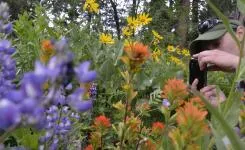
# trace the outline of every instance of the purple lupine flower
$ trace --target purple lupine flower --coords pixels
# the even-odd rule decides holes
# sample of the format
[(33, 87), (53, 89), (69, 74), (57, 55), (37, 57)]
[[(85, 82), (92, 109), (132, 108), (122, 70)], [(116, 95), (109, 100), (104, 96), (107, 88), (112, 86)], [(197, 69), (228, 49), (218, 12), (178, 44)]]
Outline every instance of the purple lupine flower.
[(22, 80), (22, 83), (21, 87), (24, 91), (27, 96), (28, 97), (32, 98), (36, 99), (34, 98), (39, 98), (41, 97), (43, 93), (42, 88), (43, 84), (46, 82), (47, 78), (43, 76), (37, 75), (31, 72), (25, 74)]
[(34, 99), (30, 98), (28, 98), (24, 100), (23, 101), (20, 105), (20, 109), (23, 114), (31, 114), (35, 111), (38, 106), (38, 102)]
[(1, 40), (0, 43), (0, 52), (4, 52), (4, 54), (6, 50), (7, 52), (7, 49), (11, 48), (11, 43), (7, 40)]
[(74, 109), (79, 112), (84, 112), (92, 108), (93, 102), (92, 100), (82, 100), (82, 95), (83, 97), (84, 90), (80, 88), (78, 88), (75, 92), (68, 96), (68, 99), (67, 97), (69, 105)]
[(89, 61), (86, 61), (82, 63), (77, 67), (75, 68), (75, 72), (78, 79), (80, 83), (86, 83), (91, 82), (95, 80), (97, 75), (96, 72), (97, 71), (89, 71), (90, 63)]
[(13, 90), (9, 91), (6, 95), (6, 98), (11, 101), (17, 104), (21, 103), (24, 99), (24, 95), (25, 96), (23, 92), (24, 91), (18, 90)]
[(97, 85), (98, 84), (92, 83), (89, 89), (89, 94), (91, 99), (94, 100), (96, 99), (97, 91)]
[(165, 107), (169, 107), (170, 106), (170, 102), (166, 99), (163, 99), (162, 101), (162, 105)]
[(10, 101), (6, 99), (2, 99), (1, 101), (0, 99), (0, 129), (4, 129), (4, 130), (19, 123), (21, 119), (21, 117), (20, 112), (18, 108), (15, 104)]
[(50, 147), (49, 146), (49, 150), (57, 150), (58, 149), (58, 145), (59, 139), (58, 138), (54, 138), (54, 139)]
[(5, 24), (3, 27), (3, 30), (5, 34), (9, 34), (12, 33), (13, 26), (12, 23), (7, 23), (9, 24)]

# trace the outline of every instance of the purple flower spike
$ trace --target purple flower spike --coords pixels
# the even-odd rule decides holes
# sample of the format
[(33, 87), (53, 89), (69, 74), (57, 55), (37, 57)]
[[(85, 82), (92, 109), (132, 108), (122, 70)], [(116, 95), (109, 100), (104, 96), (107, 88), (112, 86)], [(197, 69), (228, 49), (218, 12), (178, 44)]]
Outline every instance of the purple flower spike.
[(162, 104), (164, 107), (169, 107), (170, 106), (170, 102), (166, 99), (163, 99)]
[(97, 71), (89, 71), (90, 63), (89, 61), (86, 61), (84, 62), (77, 67), (75, 68), (75, 72), (78, 78), (81, 83), (86, 83), (91, 82), (95, 80), (97, 75), (96, 72)]
[(0, 101), (0, 129), (4, 129), (4, 130), (10, 127), (19, 123), (21, 119), (20, 112), (16, 105), (9, 101), (5, 99), (4, 99)]

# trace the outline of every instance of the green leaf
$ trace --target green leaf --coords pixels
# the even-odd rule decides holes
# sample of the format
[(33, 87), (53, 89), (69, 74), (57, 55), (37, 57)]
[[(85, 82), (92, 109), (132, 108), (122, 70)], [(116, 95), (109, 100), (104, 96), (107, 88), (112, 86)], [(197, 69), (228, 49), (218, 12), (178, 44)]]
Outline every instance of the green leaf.
[(245, 14), (245, 0), (237, 0), (237, 6), (240, 12), (243, 12), (241, 13)]
[(113, 61), (110, 59), (109, 59), (105, 61), (101, 66), (99, 70), (100, 78), (106, 81), (111, 79), (111, 76), (114, 74), (115, 70), (115, 66), (113, 65)]
[(38, 142), (40, 134), (40, 132), (34, 131), (31, 130), (33, 129), (26, 127), (28, 128), (19, 128), (15, 130), (12, 134), (15, 138), (16, 137), (21, 144), (22, 145), (28, 148), (33, 149), (38, 149)]

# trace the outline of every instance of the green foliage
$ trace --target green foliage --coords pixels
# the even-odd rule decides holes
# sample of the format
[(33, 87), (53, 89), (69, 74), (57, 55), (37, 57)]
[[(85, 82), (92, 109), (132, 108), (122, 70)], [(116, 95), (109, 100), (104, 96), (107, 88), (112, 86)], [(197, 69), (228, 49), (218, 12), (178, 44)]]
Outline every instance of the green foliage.
[(17, 52), (16, 52), (14, 56), (17, 62), (18, 75), (22, 75), (25, 72), (32, 70), (36, 59), (38, 60), (40, 55), (41, 43), (42, 40), (46, 39), (55, 38), (59, 37), (59, 32), (55, 32), (54, 29), (50, 28), (48, 25), (49, 20), (45, 13), (45, 9), (44, 8), (39, 6), (40, 7), (36, 7), (35, 12), (35, 16), (31, 15), (26, 12), (18, 17), (20, 18), (15, 22), (14, 27), (15, 32), (18, 39), (14, 41), (14, 45), (16, 45)]

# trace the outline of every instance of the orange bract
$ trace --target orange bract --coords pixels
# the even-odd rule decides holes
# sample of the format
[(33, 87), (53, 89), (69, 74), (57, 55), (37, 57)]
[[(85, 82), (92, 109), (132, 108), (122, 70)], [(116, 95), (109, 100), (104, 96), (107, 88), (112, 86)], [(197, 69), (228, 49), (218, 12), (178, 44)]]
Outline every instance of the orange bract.
[(150, 54), (149, 49), (148, 51), (148, 46), (145, 46), (144, 44), (137, 42), (133, 43), (131, 43), (125, 46), (124, 49), (124, 50), (127, 54), (129, 58), (130, 59), (136, 61), (142, 61), (148, 58), (149, 58)]
[(179, 108), (177, 111), (177, 120), (178, 124), (185, 124), (183, 125), (188, 124), (188, 120), (192, 120), (193, 122), (191, 123), (199, 122), (203, 121), (205, 118), (207, 114), (207, 111), (202, 110), (198, 110), (198, 108), (197, 107), (193, 105), (194, 104), (190, 102), (186, 102), (184, 107)]
[(174, 99), (178, 98), (182, 98), (188, 95), (187, 88), (187, 87), (183, 80), (175, 79), (176, 78), (167, 80), (167, 82), (164, 87), (162, 91), (162, 97), (166, 98), (170, 98), (170, 96)]
[(197, 106), (199, 109), (200, 107), (200, 109), (205, 107), (205, 103), (198, 97), (194, 97), (190, 99), (190, 102), (194, 104), (193, 105)]
[(163, 123), (159, 122), (154, 122), (152, 125), (152, 131), (156, 133), (162, 132), (164, 128), (165, 127)]
[(87, 150), (93, 150), (93, 147), (91, 143), (90, 145), (89, 145), (84, 149)]
[(110, 127), (111, 126), (110, 119), (106, 117), (103, 115), (96, 117), (94, 122), (95, 126), (100, 127)]
[(143, 150), (156, 150), (157, 149), (156, 144), (155, 144), (150, 140), (149, 139), (144, 143), (143, 148)]
[(50, 40), (43, 40), (41, 43), (41, 48), (43, 52), (47, 53), (52, 54), (52, 53), (54, 49), (54, 47)]

